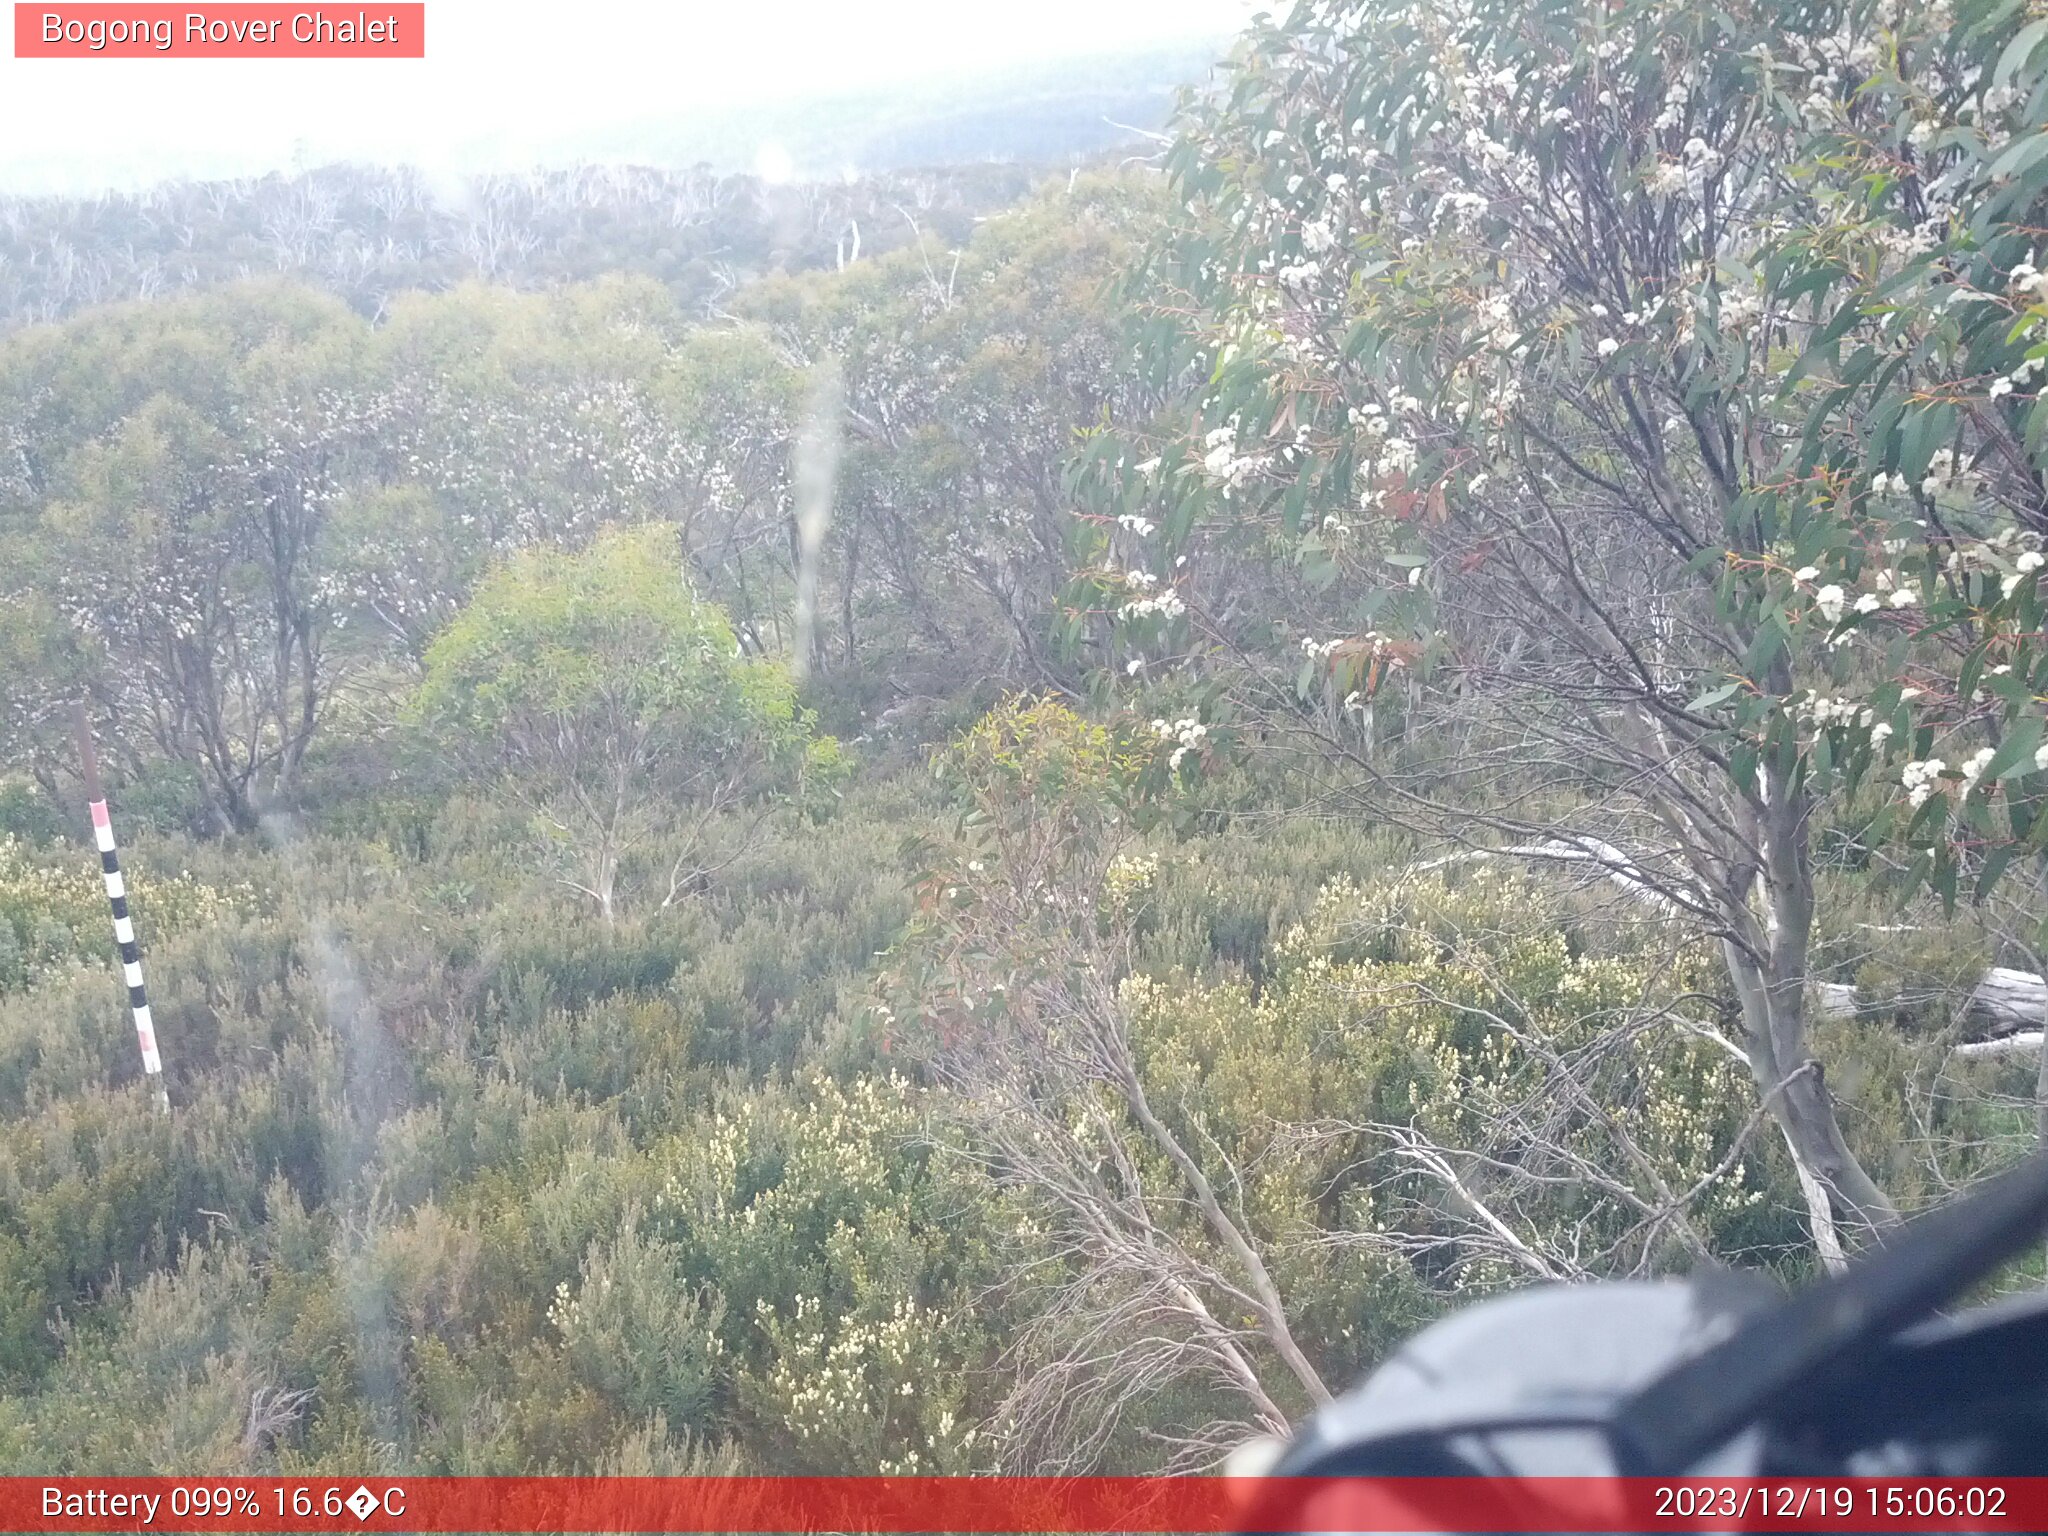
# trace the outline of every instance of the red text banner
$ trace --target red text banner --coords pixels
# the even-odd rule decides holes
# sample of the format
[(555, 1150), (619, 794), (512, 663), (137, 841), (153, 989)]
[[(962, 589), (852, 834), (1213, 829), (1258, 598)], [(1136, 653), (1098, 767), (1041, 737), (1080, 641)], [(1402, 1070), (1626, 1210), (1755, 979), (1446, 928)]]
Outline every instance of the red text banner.
[(207, 5), (15, 3), (14, 8), (14, 51), (16, 58), (425, 58), (425, 3), (395, 3), (353, 7), (256, 3), (223, 3)]
[(2048, 1531), (2048, 1479), (1541, 1479), (925, 1478), (409, 1478), (382, 1474), (323, 1478), (0, 1478), (0, 1530), (16, 1532), (712, 1532), (1204, 1533), (1244, 1530), (1328, 1532)]

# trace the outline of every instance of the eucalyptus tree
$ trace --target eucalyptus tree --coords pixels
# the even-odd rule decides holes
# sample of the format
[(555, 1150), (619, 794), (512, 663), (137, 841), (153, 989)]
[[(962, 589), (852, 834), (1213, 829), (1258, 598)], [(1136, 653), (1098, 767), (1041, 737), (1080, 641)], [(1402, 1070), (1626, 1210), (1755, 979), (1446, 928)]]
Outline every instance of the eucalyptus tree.
[(886, 653), (901, 657), (898, 679), (958, 678), (964, 652), (983, 677), (1040, 683), (1072, 681), (1049, 641), (1048, 620), (1068, 570), (1071, 504), (1063, 478), (1076, 426), (1133, 409), (1145, 396), (1119, 332), (1120, 313), (1106, 287), (1160, 216), (1157, 181), (1130, 174), (1082, 177), (984, 223), (956, 250), (932, 238), (833, 273), (761, 284), (737, 302), (800, 362), (839, 358), (845, 376), (845, 450), (823, 573), (833, 640), (844, 664)]
[(702, 820), (779, 780), (834, 760), (830, 739), (813, 737), (786, 668), (774, 660), (745, 658), (729, 620), (715, 605), (697, 598), (682, 576), (673, 529), (654, 525), (609, 530), (578, 554), (535, 547), (495, 568), (426, 652), (417, 710), (478, 768), (497, 770), (511, 792), (528, 802), (567, 857), (561, 883), (595, 903), (607, 923), (617, 915), (620, 869), (631, 853), (686, 815)]
[(1151, 297), (1139, 334), (1156, 380), (1180, 390), (1181, 410), (1098, 437), (1077, 470), (1098, 529), (1067, 625), (1115, 615), (1123, 670), (1190, 659), (1210, 684), (1208, 723), (1312, 748), (1348, 801), (1472, 844), (1571, 862), (1713, 934), (1740, 1009), (1735, 1041), (1800, 1170), (1821, 1250), (1898, 1214), (1850, 1148), (1807, 1024), (1816, 826), (1823, 814), (1849, 816), (1863, 856), (1901, 836), (1943, 894), (2041, 844), (2043, 654), (2036, 575), (2048, 560), (2038, 387), (2048, 362), (2035, 234), (2048, 175), (2048, 23), (1988, 2), (1585, 5), (1581, 0), (1308, 0), (1249, 34), (1220, 101), (1192, 115), (1169, 158), (1181, 212), (1139, 280)]
[[(42, 626), (21, 642), (44, 655), (64, 655), (64, 690), (86, 693), (131, 761), (151, 754), (187, 765), (200, 778), (212, 816), (224, 829), (252, 828), (264, 802), (293, 794), (308, 747), (341, 679), (329, 642), (338, 610), (320, 561), (335, 503), (364, 465), (385, 421), (385, 401), (360, 376), (360, 326), (339, 304), (292, 290), (256, 286), (171, 304), (113, 310), (14, 341), (7, 361), (10, 400), (27, 444), (0, 514), (11, 536), (0, 556), (0, 583)], [(50, 699), (22, 706), (46, 720)]]

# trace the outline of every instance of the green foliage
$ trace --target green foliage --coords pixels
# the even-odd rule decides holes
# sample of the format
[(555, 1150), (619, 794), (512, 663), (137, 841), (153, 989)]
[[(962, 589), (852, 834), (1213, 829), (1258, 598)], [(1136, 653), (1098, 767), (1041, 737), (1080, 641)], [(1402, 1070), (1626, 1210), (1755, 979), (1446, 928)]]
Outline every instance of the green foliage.
[[(1135, 417), (1089, 449), (1079, 472), (1103, 518), (1071, 601), (1119, 611), (1132, 644), (1168, 643), (1195, 595), (1214, 613), (1249, 584), (1228, 574), (1204, 592), (1203, 559), (1254, 548), (1300, 596), (1293, 614), (1245, 639), (1294, 657), (1298, 695), (1350, 709), (1399, 691), (1411, 668), (1455, 676), (1482, 645), (1465, 589), (1509, 575), (1531, 541), (1517, 501), (1559, 508), (1589, 495), (1573, 531), (1536, 536), (1586, 569), (1602, 563), (1610, 495), (1642, 508), (1638, 559), (1665, 567), (1659, 588), (1731, 637), (1726, 658), (1697, 645), (1669, 662), (1670, 717), (1752, 790), (1761, 773), (1815, 795), (1866, 793), (1874, 833), (1902, 832), (1922, 855), (1909, 871), (1953, 900), (1961, 878), (1988, 890), (2012, 858), (2041, 848), (2041, 661), (2033, 651), (2041, 489), (2036, 418), (2043, 284), (2032, 264), (2048, 167), (2036, 153), (2043, 54), (2025, 9), (2007, 5), (1640, 7), (1593, 28), (1575, 6), (1482, 5), (1460, 21), (1403, 0), (1327, 0), (1251, 31), (1222, 102), (1191, 117), (1169, 161), (1183, 210), (1134, 292), (1154, 375), (1188, 384), (1187, 410), (1161, 425)], [(1625, 576), (1606, 571), (1527, 616), (1545, 642), (1569, 651), (1588, 610), (1627, 636), (1636, 621)]]
[(969, 686), (1038, 685), (1061, 671), (1048, 620), (1067, 569), (1074, 526), (1062, 482), (1076, 427), (1138, 408), (1148, 394), (1129, 366), (1109, 285), (1158, 213), (1158, 185), (1151, 177), (1078, 176), (983, 224), (963, 246), (950, 252), (929, 240), (833, 276), (764, 283), (741, 296), (741, 313), (775, 337), (799, 336), (808, 353), (836, 358), (844, 381), (847, 427), (830, 530), (821, 558), (820, 651), (849, 707), (869, 713), (905, 691), (958, 699)]
[(655, 526), (604, 533), (581, 554), (529, 551), (484, 580), (468, 605), (429, 647), (416, 705), (420, 718), (504, 768), (532, 791), (547, 835), (587, 845), (578, 852), (589, 873), (577, 886), (611, 916), (620, 860), (647, 835), (653, 800), (717, 807), (809, 770), (830, 776), (842, 770), (837, 752), (815, 747), (788, 672), (776, 662), (747, 658), (722, 613), (694, 596), (678, 568), (669, 534)]
[[(2025, 7), (1986, 3), (1589, 7), (1488, 0), (1454, 14), (1414, 0), (1310, 0), (1249, 29), (1217, 95), (1191, 103), (1167, 161), (1176, 207), (1124, 287), (1139, 364), (1169, 400), (1093, 432), (1071, 478), (1092, 517), (1066, 598), (1069, 636), (1128, 690), (1169, 670), (1194, 707), (1163, 727), (1206, 768), (1204, 737), (1269, 748), (1341, 805), (1400, 817), (1429, 838), (1603, 865), (1616, 884), (1716, 931), (1742, 1016), (1735, 1040), (1803, 1167), (1843, 1170), (1809, 1212), (1816, 1230), (1889, 1228), (1899, 1209), (1855, 1161), (1807, 1037), (1808, 946), (1819, 910), (1812, 833), (1824, 823), (1863, 852), (1866, 883), (1986, 900), (2016, 862), (2036, 888), (2048, 835), (2037, 615), (2044, 485), (2038, 438), (2041, 201), (2042, 51)], [(2014, 938), (2038, 948), (2039, 916), (2022, 898), (2003, 912)]]
[[(1320, 992), (1362, 1003), (1378, 1045), (1394, 1047), (1403, 1067), (1392, 1085), (1349, 1087), (1337, 1095), (1450, 1146), (1477, 1146), (1505, 1134), (1512, 1143), (1531, 1098), (1565, 1096), (1547, 1136), (1494, 1155), (1535, 1179), (1557, 1172), (1556, 1207), (1535, 1220), (1555, 1224), (1553, 1243), (1626, 1243), (1642, 1209), (1587, 1180), (1582, 1170), (1630, 1168), (1646, 1204), (1691, 1191), (1689, 1216), (1710, 1249), (1755, 1260), (1798, 1250), (1799, 1229), (1784, 1218), (1792, 1202), (1768, 1143), (1754, 1142), (1753, 1089), (1743, 1066), (1710, 1038), (1719, 1021), (1709, 1003), (1712, 960), (1702, 951), (1670, 961), (1654, 924), (1624, 926), (1595, 951), (1574, 951), (1552, 900), (1531, 882), (1482, 869), (1457, 887), (1425, 879), (1362, 891), (1348, 879), (1325, 888), (1309, 921), (1281, 937), (1273, 1007), (1316, 1007)], [(1564, 1062), (1598, 1059), (1590, 1076), (1565, 1071)], [(1613, 1042), (1615, 1026), (1626, 1019), (1625, 1045)], [(1513, 1274), (1495, 1259), (1492, 1279)]]
[(766, 669), (730, 666), (738, 646), (720, 614), (693, 599), (671, 558), (665, 559), (658, 531), (608, 536), (581, 557), (534, 553), (516, 559), (484, 582), (456, 621), (430, 646), (420, 708), (470, 732), (512, 737), (609, 705), (627, 725), (644, 727), (686, 714), (704, 718), (708, 736), (737, 732), (764, 715), (793, 713), (786, 685), (777, 697)]
[(890, 1467), (964, 1469), (973, 1443), (965, 1373), (995, 1348), (989, 1318), (976, 1309), (976, 1294), (993, 1281), (984, 1234), (988, 1193), (931, 1155), (921, 1099), (903, 1079), (863, 1073), (845, 1085), (815, 1077), (794, 1096), (748, 1096), (715, 1117), (709, 1137), (680, 1150), (655, 1203), (657, 1221), (695, 1252), (749, 1332), (738, 1349), (740, 1401), (779, 1465), (874, 1472)]
[[(2018, 246), (2048, 160), (2029, 158), (2037, 58), (2017, 13), (1914, 9), (1872, 46), (1873, 12), (1651, 5), (1589, 25), (1582, 5), (1310, 3), (1250, 34), (1221, 100), (1193, 103), (1169, 175), (1075, 174), (968, 233), (958, 186), (902, 245), (736, 291), (698, 324), (714, 235), (754, 264), (822, 262), (826, 205), (873, 224), (875, 188), (812, 191), (806, 253), (758, 251), (775, 197), (709, 203), (658, 253), (607, 190), (574, 240), (520, 268), (597, 280), (518, 293), (418, 255), (430, 292), (330, 295), (264, 282), (94, 310), (0, 345), (0, 1441), (6, 1471), (939, 1472), (1196, 1464), (1368, 1369), (1408, 1332), (1474, 1295), (1540, 1279), (1665, 1273), (1715, 1259), (1806, 1272), (1812, 1215), (1749, 1061), (1738, 948), (1783, 890), (1754, 888), (1767, 812), (1796, 807), (1797, 837), (1771, 845), (1816, 894), (1810, 972), (1860, 989), (1861, 1013), (1810, 1021), (1849, 1148), (1910, 1209), (1994, 1168), (2032, 1138), (2030, 1063), (1953, 1055), (1983, 965), (2030, 964), (2019, 908), (1886, 908), (1876, 887), (1907, 812), (1935, 885), (2035, 836), (2037, 529), (2012, 476), (2033, 462), (2036, 298)], [(143, 1094), (91, 849), (66, 838), (76, 787), (64, 712), (84, 695), (100, 728), (174, 1111)], [(1680, 855), (1516, 873), (1469, 842), (1541, 835), (1583, 811), (1615, 840), (1649, 827), (1729, 828), (1728, 906), (1709, 922)], [(847, 409), (829, 527), (798, 526), (796, 456), (835, 377)], [(1413, 807), (1426, 797), (1468, 846), (1439, 860)], [(1598, 238), (1539, 238), (1596, 192)], [(1643, 814), (1674, 783), (1687, 815)]]
[[(134, 1040), (108, 958), (45, 973), (28, 997), (0, 998), (0, 1095), (11, 1129), (0, 1141), (0, 1363), (10, 1396), (0, 1452), (9, 1468), (257, 1468), (394, 1466), (460, 1472), (732, 1464), (717, 1447), (745, 1438), (759, 1457), (796, 1437), (755, 1387), (773, 1368), (755, 1301), (788, 1307), (800, 1286), (865, 1296), (885, 1315), (899, 1295), (954, 1308), (963, 1258), (977, 1228), (956, 1224), (959, 1207), (907, 1164), (879, 1188), (832, 1190), (833, 1136), (853, 1137), (870, 1166), (888, 1166), (903, 1120), (858, 1100), (803, 1114), (801, 1173), (756, 1237), (738, 1218), (714, 1232), (656, 1202), (717, 1138), (714, 1104), (780, 1125), (790, 1105), (775, 1083), (827, 1044), (856, 1073), (867, 1053), (850, 1018), (863, 968), (900, 930), (908, 904), (895, 851), (904, 817), (923, 814), (915, 785), (872, 789), (828, 819), (719, 812), (708, 839), (735, 852), (686, 905), (610, 927), (576, 917), (531, 877), (504, 867), (506, 821), (475, 800), (442, 807), (426, 840), (221, 844), (137, 848), (134, 890), (175, 1109), (166, 1121), (134, 1090)], [(17, 901), (48, 917), (78, 880), (92, 935), (107, 921), (90, 854), (14, 851)], [(810, 1445), (815, 1466), (861, 1468), (908, 1449), (909, 1417), (882, 1429), (849, 1423)], [(922, 1371), (934, 1408), (972, 1424), (964, 1378)], [(274, 1430), (245, 1445), (253, 1393), (284, 1401)], [(548, 1320), (562, 1286), (582, 1311), (566, 1330)], [(893, 1226), (909, 1192), (924, 1189), (910, 1237)], [(168, 1439), (146, 1429), (166, 1402), (183, 1415)], [(166, 856), (191, 862), (168, 886), (149, 872)], [(398, 811), (362, 809), (360, 826), (404, 825)], [(225, 878), (230, 870), (271, 894), (249, 902)], [(763, 1144), (764, 1171), (791, 1164), (789, 1149)], [(807, 1091), (822, 1107), (838, 1089), (826, 1078)]]
[(1060, 807), (1077, 815), (1113, 816), (1116, 805), (1129, 801), (1153, 754), (1123, 738), (1117, 730), (1088, 720), (1057, 700), (1016, 696), (991, 711), (937, 762), (972, 798), (980, 814), (994, 821), (1015, 813)]
[[(29, 988), (45, 978), (88, 963), (103, 966), (114, 962), (114, 948), (105, 892), (94, 858), (83, 857), (72, 847), (35, 851), (9, 837), (0, 837), (0, 993)], [(155, 874), (155, 861), (145, 855), (126, 873), (133, 920), (153, 942), (232, 921), (255, 910), (259, 895), (250, 883), (224, 889), (201, 883), (186, 872), (167, 878)]]
[(0, 834), (29, 844), (36, 844), (56, 840), (67, 830), (65, 819), (40, 787), (20, 778), (0, 779)]
[(548, 1317), (561, 1336), (570, 1368), (609, 1400), (642, 1416), (658, 1415), (681, 1428), (705, 1423), (715, 1403), (725, 1346), (720, 1333), (724, 1307), (691, 1287), (679, 1256), (670, 1245), (646, 1239), (629, 1226), (607, 1247), (593, 1246), (575, 1286), (562, 1282)]

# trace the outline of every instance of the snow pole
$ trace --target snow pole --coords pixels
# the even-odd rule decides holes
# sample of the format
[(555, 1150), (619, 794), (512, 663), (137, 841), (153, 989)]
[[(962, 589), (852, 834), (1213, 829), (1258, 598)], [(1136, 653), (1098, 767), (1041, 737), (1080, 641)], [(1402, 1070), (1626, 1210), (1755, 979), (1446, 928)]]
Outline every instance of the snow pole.
[(109, 813), (100, 782), (95, 748), (86, 708), (82, 702), (75, 705), (74, 712), (82, 770), (90, 814), (113, 919), (113, 927), (129, 997), (145, 1077), (152, 1082), (159, 1111), (168, 1112), (169, 1101), (140, 963), (141, 957), (129, 911)]

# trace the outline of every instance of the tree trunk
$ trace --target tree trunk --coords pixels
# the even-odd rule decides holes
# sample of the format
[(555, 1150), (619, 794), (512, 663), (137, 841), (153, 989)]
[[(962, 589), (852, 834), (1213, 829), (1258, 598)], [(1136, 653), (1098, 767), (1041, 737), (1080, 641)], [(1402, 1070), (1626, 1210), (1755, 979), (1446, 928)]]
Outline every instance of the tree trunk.
[(1814, 895), (1807, 831), (1811, 802), (1782, 768), (1764, 774), (1762, 804), (1751, 807), (1761, 846), (1754, 884), (1762, 907), (1732, 913), (1742, 938), (1724, 940), (1724, 953), (1742, 1010), (1746, 1056), (1763, 1100), (1779, 1124), (1801, 1174), (1817, 1245), (1825, 1258), (1838, 1238), (1837, 1223), (1853, 1228), (1855, 1241), (1865, 1241), (1898, 1224), (1898, 1210), (1858, 1161), (1844, 1138), (1821, 1063), (1809, 1053), (1805, 1015)]
[[(1980, 1038), (1991, 1040), (2036, 1029), (2048, 1007), (2048, 982), (2038, 973), (1995, 965), (1986, 971), (1973, 989), (1966, 1007), (1969, 1023)], [(1823, 1018), (1854, 1018), (1860, 1009), (1857, 988), (1847, 983), (1821, 983), (1815, 990), (1816, 1009)], [(1873, 1006), (1894, 1006), (1895, 1000), (1876, 998), (1868, 999)]]
[[(1728, 942), (1723, 949), (1742, 1011), (1744, 1048), (1754, 1081), (1785, 1139), (1806, 1198), (1816, 1247), (1825, 1262), (1840, 1249), (1839, 1224), (1847, 1223), (1865, 1237), (1896, 1224), (1898, 1211), (1865, 1171), (1846, 1144), (1820, 1062), (1805, 1054), (1803, 1019), (1796, 1016), (1792, 989), (1769, 977), (1740, 946)], [(1798, 1047), (1792, 1060), (1782, 1048), (1788, 1043)]]

